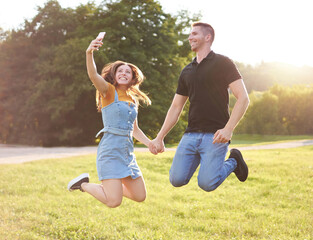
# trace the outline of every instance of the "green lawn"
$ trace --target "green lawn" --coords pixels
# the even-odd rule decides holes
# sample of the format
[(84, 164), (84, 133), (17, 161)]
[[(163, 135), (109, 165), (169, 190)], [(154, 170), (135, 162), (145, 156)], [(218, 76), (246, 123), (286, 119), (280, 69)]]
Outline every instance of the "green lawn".
[(232, 140), (232, 144), (240, 146), (247, 145), (260, 145), (276, 143), (292, 141), (301, 140), (312, 140), (313, 136), (311, 135), (260, 135), (240, 134), (234, 134)]
[(250, 174), (246, 183), (239, 182), (233, 173), (216, 191), (208, 193), (197, 187), (196, 173), (187, 186), (175, 188), (170, 185), (168, 179), (168, 173), (174, 152), (168, 152), (155, 156), (148, 153), (137, 153), (137, 159), (145, 178), (148, 194), (146, 201), (142, 203), (136, 203), (124, 198), (122, 205), (115, 209), (109, 209), (84, 192), (76, 191), (71, 193), (66, 190), (67, 182), (82, 172), (90, 172), (92, 182), (97, 182), (97, 176), (95, 166), (95, 155), (62, 159), (38, 161), (16, 165), (0, 165), (1, 178), (0, 185), (0, 239), (155, 239), (224, 239), (313, 239), (313, 202), (312, 198), (313, 172), (313, 146), (298, 148), (277, 150), (247, 151), (243, 152), (250, 168)]

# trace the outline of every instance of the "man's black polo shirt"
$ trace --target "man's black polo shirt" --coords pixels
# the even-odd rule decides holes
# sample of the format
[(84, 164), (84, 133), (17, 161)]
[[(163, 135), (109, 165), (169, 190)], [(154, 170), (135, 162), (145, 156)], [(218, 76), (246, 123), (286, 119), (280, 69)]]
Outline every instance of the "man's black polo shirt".
[(229, 84), (238, 79), (242, 79), (242, 77), (233, 61), (227, 57), (219, 54), (215, 54), (212, 50), (198, 65), (196, 58), (182, 70), (179, 80), (176, 92), (178, 94), (189, 97), (190, 105), (188, 119), (188, 126), (185, 132), (196, 132), (200, 131), (205, 132), (210, 132), (214, 133), (219, 129), (223, 129), (229, 119), (229, 95), (228, 90)]

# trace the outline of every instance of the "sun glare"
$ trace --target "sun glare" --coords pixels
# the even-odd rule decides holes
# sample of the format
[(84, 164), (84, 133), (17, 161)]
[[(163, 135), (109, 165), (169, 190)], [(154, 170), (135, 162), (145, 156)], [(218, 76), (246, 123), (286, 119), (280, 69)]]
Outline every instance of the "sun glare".
[[(216, 52), (226, 55), (235, 60), (249, 64), (254, 64), (263, 61), (280, 61), (300, 66), (305, 65), (313, 66), (313, 32), (310, 31), (313, 20), (313, 16), (311, 10), (310, 0), (241, 0), (234, 1), (226, 0), (214, 0), (210, 1), (204, 0), (175, 0), (171, 1), (165, 0), (158, 0), (162, 6), (164, 11), (175, 15), (180, 10), (188, 10), (190, 14), (197, 13), (201, 13), (203, 17), (202, 20), (209, 23), (215, 28), (216, 36), (213, 48)], [(32, 19), (35, 15), (37, 6), (43, 6), (46, 0), (28, 0), (22, 1), (12, 0), (10, 1), (2, 1), (0, 9), (0, 26), (4, 29), (15, 28), (24, 22), (24, 19)], [(74, 7), (81, 3), (86, 4), (88, 0), (58, 0), (62, 7)], [(96, 4), (100, 4), (101, 0), (95, 0)]]
[(310, 30), (313, 19), (309, 0), (301, 0), (297, 1), (293, 0), (257, 0), (253, 1), (245, 0), (232, 1), (226, 0), (213, 1), (195, 0), (191, 2), (186, 0), (172, 1), (160, 0), (167, 10), (172, 11), (179, 9), (187, 9), (191, 12), (201, 12), (203, 17), (202, 20), (209, 23), (215, 28), (216, 38), (213, 46), (213, 50), (226, 55), (237, 61), (241, 61), (245, 63), (254, 64), (264, 61), (268, 62), (273, 61), (285, 62), (299, 66), (306, 65), (313, 66), (313, 48), (311, 47), (313, 40), (313, 34)]

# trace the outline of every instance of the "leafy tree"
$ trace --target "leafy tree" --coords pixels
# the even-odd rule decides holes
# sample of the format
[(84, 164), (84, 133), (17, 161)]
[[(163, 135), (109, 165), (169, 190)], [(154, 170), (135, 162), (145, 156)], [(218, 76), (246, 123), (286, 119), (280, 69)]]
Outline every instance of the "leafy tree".
[[(163, 12), (161, 6), (157, 2), (150, 0), (124, 0), (117, 3), (107, 4), (107, 11), (102, 12), (103, 16), (99, 23), (99, 29), (108, 29), (104, 44), (105, 51), (100, 54), (107, 56), (109, 61), (114, 61), (118, 59), (134, 63), (145, 73), (146, 80), (141, 88), (148, 93), (152, 101), (152, 105), (147, 108), (142, 108), (139, 115), (139, 123), (142, 128), (149, 136), (154, 137), (160, 128), (162, 124), (175, 92), (179, 73), (190, 57), (190, 52), (185, 50), (190, 47), (186, 44), (187, 35), (182, 33), (190, 24), (193, 19), (189, 18), (186, 12), (181, 12), (177, 18)], [(182, 120), (171, 133), (167, 139), (177, 140), (181, 135), (186, 125)], [(178, 42), (186, 43), (179, 47)]]
[[(23, 28), (4, 32), (0, 27), (0, 141), (6, 143), (16, 143), (51, 146), (56, 145), (85, 145), (94, 143), (94, 135), (101, 127), (101, 115), (96, 112), (95, 99), (95, 90), (88, 78), (85, 65), (85, 49), (100, 31), (107, 31), (103, 47), (94, 55), (99, 73), (106, 63), (118, 60), (135, 63), (147, 77), (141, 88), (152, 99), (152, 106), (140, 108), (139, 125), (149, 137), (154, 138), (162, 124), (175, 92), (180, 71), (192, 58), (186, 32), (192, 22), (200, 18), (196, 15), (190, 17), (187, 11), (182, 11), (174, 15), (166, 14), (159, 3), (153, 0), (130, 0), (104, 1), (99, 5), (91, 3), (74, 8), (62, 8), (56, 0), (50, 0), (42, 7), (38, 7), (38, 14), (30, 21), (25, 21)], [(283, 64), (263, 62), (255, 66), (237, 63), (250, 93), (251, 104), (245, 117), (235, 131), (243, 133), (278, 134), (313, 134), (313, 114), (311, 104), (313, 100), (312, 82), (313, 84), (313, 67), (299, 67)], [(183, 133), (187, 123), (188, 102), (180, 121), (166, 138), (166, 142), (177, 142)], [(231, 108), (236, 100), (230, 97)], [(296, 83), (301, 83), (306, 85), (290, 87)], [(275, 83), (280, 84), (273, 87)]]
[(266, 91), (260, 98), (254, 101), (248, 109), (245, 117), (243, 122), (239, 126), (237, 131), (241, 131), (245, 133), (274, 135), (278, 134), (280, 135), (284, 134), (283, 128), (279, 120), (278, 111), (278, 97)]
[(287, 87), (280, 85), (275, 85), (267, 91), (262, 93), (258, 92), (253, 92), (249, 94), (251, 103), (246, 114), (235, 131), (238, 133), (263, 134), (271, 134), (269, 135), (277, 134), (281, 135), (288, 134), (292, 135), (307, 134), (313, 134), (313, 112), (312, 108), (313, 96), (313, 85), (296, 85), (291, 87)]
[(15, 142), (16, 139), (22, 138), (26, 135), (27, 123), (23, 114), (23, 108), (29, 97), (32, 90), (31, 89), (34, 83), (34, 79), (32, 77), (34, 74), (32, 66), (32, 60), (34, 59), (35, 53), (32, 46), (31, 40), (25, 36), (25, 34), (21, 31), (13, 31), (8, 34), (7, 39), (0, 44), (0, 101), (1, 105), (0, 108), (1, 114), (0, 123), (0, 136), (3, 142)]
[(8, 32), (3, 30), (0, 26), (0, 43), (5, 40), (8, 36), (7, 37), (8, 33)]
[[(139, 117), (140, 126), (150, 137), (154, 137), (163, 122), (167, 110), (174, 94), (179, 73), (191, 56), (184, 31), (198, 17), (190, 18), (186, 12), (182, 12), (175, 16), (164, 13), (159, 3), (152, 0), (139, 0), (133, 1), (127, 0), (102, 2), (98, 7), (93, 3), (81, 5), (75, 9), (62, 9), (57, 1), (49, 0), (43, 8), (38, 7), (38, 14), (30, 21), (25, 21), (24, 28), (10, 33), (0, 45), (0, 107), (1, 115), (0, 138), (1, 142), (41, 145), (49, 146), (56, 145), (69, 145), (92, 144), (94, 140), (94, 135), (101, 127), (100, 114), (96, 113), (95, 100), (95, 90), (88, 78), (85, 65), (85, 50), (92, 39), (102, 30), (107, 32), (102, 50), (95, 54), (97, 66), (100, 72), (104, 64), (112, 61), (121, 60), (134, 63), (141, 68), (146, 76), (142, 89), (148, 93), (153, 103), (151, 107), (141, 109)], [(175, 142), (183, 132), (186, 122), (183, 118), (167, 140)]]
[(278, 112), (281, 123), (286, 130), (288, 134), (313, 134), (313, 117), (312, 113), (313, 91), (313, 85), (297, 85), (290, 87), (283, 87), (279, 85), (276, 85), (270, 89), (271, 93), (276, 95), (279, 99), (279, 105)]

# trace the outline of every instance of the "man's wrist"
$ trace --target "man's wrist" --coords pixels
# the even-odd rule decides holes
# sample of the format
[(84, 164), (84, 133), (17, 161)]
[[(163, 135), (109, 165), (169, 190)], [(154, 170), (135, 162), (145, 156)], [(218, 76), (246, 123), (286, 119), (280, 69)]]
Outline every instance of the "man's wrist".
[(228, 125), (227, 124), (224, 128), (225, 130), (233, 132), (235, 128), (236, 127), (232, 127)]
[(162, 141), (163, 141), (165, 136), (163, 136), (163, 135), (159, 133), (156, 138), (157, 140)]

